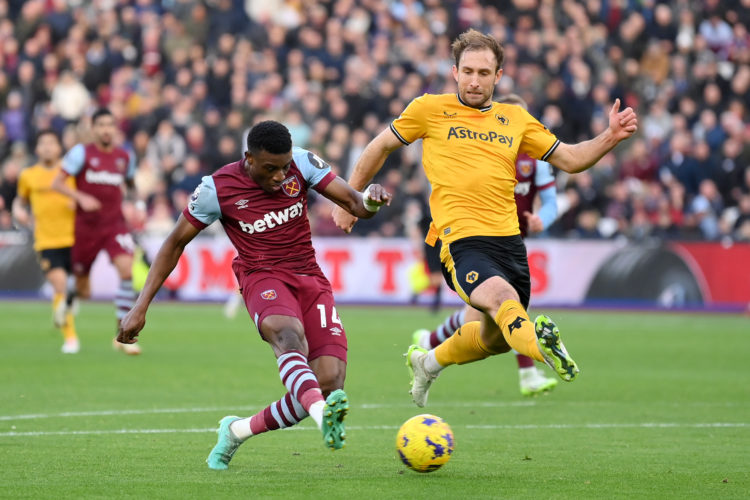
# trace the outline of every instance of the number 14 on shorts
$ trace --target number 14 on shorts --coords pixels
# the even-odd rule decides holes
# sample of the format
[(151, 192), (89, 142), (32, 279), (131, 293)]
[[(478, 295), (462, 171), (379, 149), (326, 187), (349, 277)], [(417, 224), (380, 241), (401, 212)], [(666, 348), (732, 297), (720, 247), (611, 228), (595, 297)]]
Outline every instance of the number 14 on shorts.
[[(326, 308), (325, 304), (317, 304), (316, 306), (320, 313), (321, 328), (327, 328), (328, 324), (326, 312)], [(330, 322), (334, 325), (338, 325), (339, 328), (343, 328), (341, 321), (337, 313), (335, 305), (331, 307)], [(339, 329), (331, 327), (331, 334), (339, 336), (341, 334)]]

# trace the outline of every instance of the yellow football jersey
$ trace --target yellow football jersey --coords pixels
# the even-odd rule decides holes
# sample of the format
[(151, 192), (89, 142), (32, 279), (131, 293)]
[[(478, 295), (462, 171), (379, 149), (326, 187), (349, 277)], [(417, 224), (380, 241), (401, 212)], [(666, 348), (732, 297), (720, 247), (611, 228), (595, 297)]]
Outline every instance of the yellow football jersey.
[(407, 145), (418, 139), (423, 139), (423, 163), (426, 175), (432, 186), (430, 205), (433, 222), (427, 241), (433, 245), (436, 237), (447, 243), (469, 236), (506, 236), (520, 234), (513, 191), (516, 181), (516, 158), (519, 153), (525, 153), (536, 159), (547, 160), (560, 142), (557, 138), (521, 106), (494, 102), (482, 109), (473, 108), (462, 103), (457, 94), (430, 95), (426, 94), (413, 100), (398, 118), (392, 122), (390, 128), (403, 143)]
[[(34, 247), (37, 251), (49, 249), (69, 247), (73, 245), (74, 239), (74, 224), (75, 206), (73, 200), (51, 188), (52, 181), (61, 170), (61, 166), (50, 168), (37, 164), (23, 170), (19, 177), (17, 192), (23, 198), (29, 201), (34, 219)], [(66, 181), (71, 187), (75, 187), (75, 179), (70, 175)]]

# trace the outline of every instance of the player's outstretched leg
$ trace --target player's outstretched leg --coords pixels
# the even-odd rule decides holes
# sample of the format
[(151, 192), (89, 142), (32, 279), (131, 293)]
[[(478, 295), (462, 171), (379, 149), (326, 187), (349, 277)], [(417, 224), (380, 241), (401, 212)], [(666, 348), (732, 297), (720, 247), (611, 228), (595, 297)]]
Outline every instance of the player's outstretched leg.
[(323, 412), (323, 417), (321, 429), (323, 435), (324, 443), (332, 450), (340, 449), (344, 447), (346, 443), (345, 439), (346, 435), (345, 432), (344, 421), (349, 409), (348, 397), (342, 389), (337, 389), (330, 393), (326, 400)]
[(411, 375), (411, 386), (410, 393), (415, 404), (419, 407), (424, 407), (427, 401), (428, 393), (430, 386), (437, 376), (427, 372), (424, 366), (424, 361), (429, 351), (416, 345), (411, 345), (406, 354), (406, 364), (410, 371)]
[(548, 316), (540, 315), (535, 320), (535, 331), (539, 348), (546, 363), (565, 381), (572, 381), (579, 374), (579, 369), (576, 363), (568, 353), (561, 341), (558, 327)]
[(230, 425), (235, 421), (240, 420), (240, 417), (234, 416), (226, 416), (220, 420), (218, 430), (217, 428), (218, 438), (217, 443), (211, 451), (206, 460), (208, 467), (214, 470), (226, 470), (228, 465), (236, 451), (243, 441), (236, 437), (230, 429)]

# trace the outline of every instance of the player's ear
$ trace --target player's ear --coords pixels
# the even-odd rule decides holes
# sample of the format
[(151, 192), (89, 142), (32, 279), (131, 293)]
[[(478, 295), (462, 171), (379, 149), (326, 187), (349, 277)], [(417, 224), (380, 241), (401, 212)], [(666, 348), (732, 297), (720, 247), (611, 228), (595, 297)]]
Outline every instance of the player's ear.
[(456, 82), (458, 82), (458, 69), (456, 65), (454, 64), (452, 67), (452, 74)]
[(248, 166), (251, 166), (253, 162), (253, 158), (249, 150), (244, 153), (245, 160)]

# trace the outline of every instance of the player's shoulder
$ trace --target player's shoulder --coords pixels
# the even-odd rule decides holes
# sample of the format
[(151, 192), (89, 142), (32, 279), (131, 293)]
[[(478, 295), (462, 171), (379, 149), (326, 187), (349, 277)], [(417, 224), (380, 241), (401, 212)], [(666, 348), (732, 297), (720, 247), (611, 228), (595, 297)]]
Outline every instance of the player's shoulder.
[(240, 159), (240, 160), (224, 165), (217, 169), (210, 177), (217, 178), (226, 178), (230, 177), (234, 178), (239, 176), (242, 171), (242, 167), (244, 164), (244, 159)]
[(413, 102), (426, 106), (438, 106), (445, 105), (454, 104), (458, 102), (456, 95), (451, 93), (443, 94), (436, 94), (426, 93), (422, 95), (415, 98)]
[(38, 174), (41, 168), (43, 168), (40, 163), (37, 163), (27, 166), (21, 170), (19, 174), (19, 178), (30, 177)]
[(292, 150), (293, 162), (300, 171), (304, 171), (311, 168), (322, 170), (331, 169), (330, 165), (324, 160), (313, 152), (300, 147), (295, 146)]

